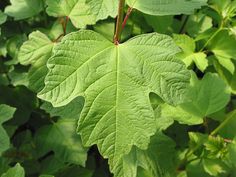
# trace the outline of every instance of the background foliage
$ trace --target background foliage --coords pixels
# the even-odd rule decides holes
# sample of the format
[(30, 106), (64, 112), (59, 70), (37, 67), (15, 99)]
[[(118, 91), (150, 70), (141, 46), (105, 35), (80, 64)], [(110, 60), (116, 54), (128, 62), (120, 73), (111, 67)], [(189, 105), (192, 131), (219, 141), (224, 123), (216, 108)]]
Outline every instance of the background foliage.
[[(236, 171), (236, 43), (236, 0), (170, 0), (163, 4), (162, 0), (127, 0), (125, 5), (123, 1), (111, 0), (1, 0), (0, 5), (0, 177), (7, 177), (106, 177), (110, 176), (123, 177), (236, 177)], [(116, 25), (116, 18), (120, 7), (120, 14)], [(122, 12), (127, 15), (122, 18)]]

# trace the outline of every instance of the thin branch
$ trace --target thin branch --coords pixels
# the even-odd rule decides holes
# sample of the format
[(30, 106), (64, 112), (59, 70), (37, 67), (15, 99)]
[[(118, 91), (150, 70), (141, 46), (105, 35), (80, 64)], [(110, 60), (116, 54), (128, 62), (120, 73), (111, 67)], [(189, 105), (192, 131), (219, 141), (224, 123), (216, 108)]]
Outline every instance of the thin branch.
[(65, 35), (66, 35), (67, 24), (69, 20), (69, 18), (70, 17), (66, 16), (62, 25), (63, 29), (64, 36)]
[(187, 22), (188, 22), (189, 16), (184, 16), (184, 19), (181, 27), (179, 33), (182, 34), (184, 33)]
[(52, 41), (54, 42), (58, 42), (62, 37), (66, 35), (67, 31), (66, 33), (67, 28), (68, 20), (69, 22), (69, 18), (67, 15), (66, 17), (62, 19), (64, 20), (59, 22), (61, 23), (63, 30), (63, 34), (60, 34), (57, 38)]
[(133, 9), (132, 7), (129, 7), (123, 22), (122, 25), (122, 31), (124, 29), (128, 19)]
[(213, 136), (215, 135), (223, 128), (229, 123), (231, 119), (235, 118), (236, 114), (236, 112), (234, 112), (226, 118), (217, 128), (212, 131), (210, 135)]

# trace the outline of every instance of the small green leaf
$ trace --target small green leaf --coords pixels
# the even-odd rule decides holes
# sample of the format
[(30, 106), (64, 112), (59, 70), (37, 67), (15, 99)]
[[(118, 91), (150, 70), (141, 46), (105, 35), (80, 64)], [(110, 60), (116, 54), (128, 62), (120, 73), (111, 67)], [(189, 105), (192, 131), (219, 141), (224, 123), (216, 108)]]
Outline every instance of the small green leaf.
[(93, 24), (96, 22), (95, 17), (91, 11), (89, 6), (85, 1), (87, 0), (66, 0), (68, 1), (62, 0), (56, 0), (58, 1), (52, 0), (46, 0), (47, 8), (46, 12), (47, 10), (48, 15), (56, 17), (59, 17), (68, 16), (75, 27), (80, 28), (84, 28), (89, 24)]
[(235, 53), (236, 40), (234, 36), (229, 34), (229, 31), (227, 30), (220, 30), (222, 31), (218, 32), (216, 36), (211, 40), (210, 41), (207, 47), (208, 49), (214, 53), (216, 57), (220, 57), (232, 59), (236, 59), (236, 51)]
[(165, 104), (161, 106), (161, 117), (166, 118), (170, 118), (178, 121), (183, 124), (193, 125), (195, 124), (199, 124), (203, 123), (203, 117), (207, 116), (220, 110), (226, 106), (230, 99), (230, 92), (226, 84), (215, 74), (206, 73), (202, 80), (198, 80), (195, 75), (192, 75), (191, 86), (186, 97), (186, 102), (183, 103), (175, 107)]
[(202, 147), (205, 142), (207, 142), (208, 138), (207, 135), (199, 133), (191, 132), (189, 132), (189, 139), (190, 139), (189, 143), (189, 147), (192, 149), (197, 150), (198, 148)]
[(236, 3), (235, 1), (227, 0), (221, 1), (223, 0), (212, 0), (210, 1), (209, 2), (209, 6), (213, 9), (218, 13), (220, 17), (220, 21), (226, 21), (224, 22), (231, 21), (231, 19), (235, 16), (236, 10)]
[(127, 0), (128, 5), (133, 8), (137, 9), (144, 13), (151, 15), (170, 15), (185, 14), (189, 14), (193, 13), (195, 9), (198, 9), (207, 4), (207, 0), (170, 0), (166, 1), (158, 0), (150, 0), (146, 1), (140, 0)]
[(113, 18), (117, 16), (118, 12), (118, 6), (119, 0), (90, 0), (86, 0), (86, 4), (88, 4), (90, 8), (92, 13), (94, 14), (96, 21), (105, 19), (109, 16), (113, 17)]
[(189, 111), (198, 115), (202, 117), (206, 116), (218, 111), (224, 107), (226, 106), (230, 99), (230, 94), (229, 89), (223, 80), (222, 80), (215, 74), (207, 73), (203, 78), (202, 80), (197, 80), (197, 79), (193, 77), (192, 81), (192, 85), (190, 89), (189, 90), (188, 97), (189, 101), (186, 103), (181, 104), (180, 107), (187, 111)]
[(28, 74), (29, 84), (29, 88), (37, 92), (41, 90), (44, 86), (44, 79), (46, 75), (48, 70), (47, 71), (46, 63), (50, 57), (51, 55), (54, 44), (47, 36), (39, 31), (35, 31), (30, 34), (29, 37), (28, 41), (27, 41), (21, 46), (18, 57), (19, 62), (23, 65), (31, 65), (31, 67)]
[(232, 74), (234, 74), (235, 70), (235, 66), (231, 59), (230, 58), (226, 58), (218, 55), (216, 58), (221, 65)]
[(197, 52), (199, 53), (195, 53), (191, 56), (189, 56), (194, 62), (196, 64), (197, 68), (199, 68), (200, 71), (204, 72), (208, 65), (208, 61), (206, 57), (208, 56), (206, 54), (202, 52)]
[(209, 29), (213, 26), (212, 21), (213, 21), (211, 17), (207, 16), (205, 16), (207, 15), (200, 12), (195, 14), (194, 14), (190, 16), (189, 17), (185, 28), (188, 33), (189, 34), (193, 37), (196, 37), (197, 35), (202, 33)]
[(221, 174), (226, 172), (225, 166), (221, 160), (219, 159), (203, 159), (203, 166), (205, 171), (209, 174), (213, 176), (218, 176), (218, 174)]
[(80, 28), (85, 28), (87, 24), (88, 25), (94, 24), (97, 22), (96, 21), (105, 19), (109, 16), (114, 17), (117, 15), (118, 11), (118, 0), (66, 0), (68, 1), (62, 0), (46, 0), (46, 4), (48, 5), (47, 10), (48, 15), (56, 17), (59, 17), (68, 16), (72, 22), (75, 27)]
[(2, 153), (3, 152), (8, 149), (10, 145), (10, 141), (8, 136), (6, 132), (2, 126), (2, 123), (6, 122), (8, 120), (13, 117), (13, 115), (16, 110), (16, 109), (7, 105), (5, 105), (1, 104), (0, 107), (0, 156)]
[(2, 174), (2, 176), (0, 177), (25, 177), (25, 172), (23, 168), (18, 162), (14, 167), (10, 168), (6, 173)]
[(57, 122), (50, 125), (44, 126), (37, 131), (37, 134), (35, 139), (36, 141), (36, 147), (38, 150), (39, 155), (43, 155), (52, 150), (58, 158), (63, 160), (65, 162), (69, 162), (77, 164), (84, 166), (87, 156), (86, 152), (88, 151), (82, 146), (82, 144), (80, 138), (80, 136), (76, 134), (76, 124), (77, 120), (75, 119), (61, 119)]
[(205, 148), (208, 152), (207, 157), (212, 158), (223, 158), (225, 156), (225, 152), (227, 152), (226, 150), (226, 146), (223, 138), (219, 136), (216, 137), (210, 136), (208, 137), (208, 141), (204, 143)]
[(14, 17), (15, 20), (20, 20), (35, 16), (36, 15), (43, 10), (43, 1), (41, 0), (10, 0), (11, 4), (5, 8), (5, 13), (8, 15), (12, 17)]
[(179, 53), (178, 56), (186, 65), (186, 66), (190, 66), (193, 61), (199, 69), (200, 71), (204, 72), (208, 65), (208, 61), (206, 58), (206, 54), (202, 52), (195, 52), (196, 47), (194, 39), (193, 39), (186, 35), (176, 35), (175, 33), (174, 38), (174, 39), (177, 45), (183, 50), (182, 53)]

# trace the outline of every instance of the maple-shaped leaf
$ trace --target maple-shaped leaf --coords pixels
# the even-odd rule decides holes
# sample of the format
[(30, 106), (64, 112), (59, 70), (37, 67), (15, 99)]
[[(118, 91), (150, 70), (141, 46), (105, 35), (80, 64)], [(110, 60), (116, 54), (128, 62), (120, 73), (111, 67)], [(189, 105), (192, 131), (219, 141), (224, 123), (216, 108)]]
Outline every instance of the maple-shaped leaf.
[(78, 96), (84, 96), (85, 100), (85, 105), (82, 111), (78, 127), (78, 131), (81, 135), (83, 142), (86, 146), (97, 144), (101, 154), (108, 159), (112, 169), (116, 166), (123, 155), (129, 153), (133, 145), (141, 149), (146, 149), (150, 140), (150, 136), (154, 135), (156, 131), (156, 121), (149, 97), (150, 92), (156, 93), (166, 102), (172, 104), (178, 104), (182, 99), (184, 93), (189, 82), (190, 74), (182, 62), (175, 58), (175, 54), (179, 52), (179, 48), (174, 43), (172, 39), (168, 36), (155, 33), (141, 35), (133, 38), (123, 44), (115, 45), (102, 36), (95, 32), (86, 30), (72, 33), (64, 37), (61, 43), (55, 46), (53, 56), (48, 61), (49, 72), (45, 80), (45, 88), (38, 94), (39, 98), (49, 101), (55, 106), (62, 106), (67, 104)]

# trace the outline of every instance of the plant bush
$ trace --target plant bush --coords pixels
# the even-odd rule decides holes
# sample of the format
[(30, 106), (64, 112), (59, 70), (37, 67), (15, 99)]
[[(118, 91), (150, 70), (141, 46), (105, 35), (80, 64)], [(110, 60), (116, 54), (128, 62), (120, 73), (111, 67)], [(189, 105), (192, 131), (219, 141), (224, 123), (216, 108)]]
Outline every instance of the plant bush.
[(121, 177), (236, 177), (236, 171), (236, 37), (236, 0), (230, 0), (118, 0), (0, 0), (0, 13), (0, 177), (107, 177), (112, 176)]

